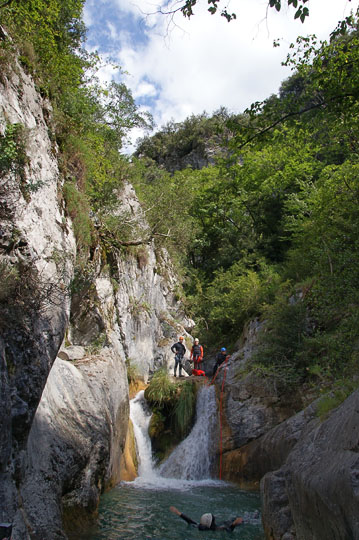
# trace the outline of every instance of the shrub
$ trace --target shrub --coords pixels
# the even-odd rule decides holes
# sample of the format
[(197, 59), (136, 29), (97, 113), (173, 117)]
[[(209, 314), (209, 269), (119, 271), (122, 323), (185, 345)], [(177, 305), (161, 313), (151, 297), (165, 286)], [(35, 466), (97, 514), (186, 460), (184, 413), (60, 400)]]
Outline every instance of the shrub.
[(169, 376), (167, 372), (164, 368), (162, 368), (156, 371), (151, 380), (149, 385), (145, 391), (145, 399), (149, 402), (151, 406), (155, 406), (160, 408), (167, 404), (174, 398), (176, 391), (176, 385), (171, 381)]
[(25, 168), (29, 161), (26, 151), (27, 137), (27, 131), (23, 125), (19, 123), (7, 124), (4, 135), (0, 137), (0, 177), (3, 177), (8, 174), (12, 174), (19, 183), (22, 194), (27, 202), (30, 198), (30, 192), (35, 191), (39, 186), (37, 183), (31, 184), (26, 183), (26, 177)]
[(19, 282), (19, 273), (17, 269), (9, 264), (8, 262), (4, 261), (0, 261), (0, 300), (1, 302), (11, 297), (15, 288)]
[(334, 389), (329, 393), (321, 398), (318, 404), (317, 413), (321, 420), (322, 421), (326, 419), (331, 411), (337, 407), (344, 402), (347, 397), (359, 386), (359, 382), (346, 379), (343, 379), (336, 382)]
[(179, 388), (179, 393), (176, 401), (174, 407), (173, 413), (176, 429), (179, 433), (182, 438), (187, 435), (192, 425), (193, 418), (195, 413), (195, 406), (196, 400), (195, 385), (190, 382), (185, 381)]
[(259, 335), (258, 348), (252, 359), (262, 374), (276, 380), (278, 384), (288, 387), (299, 382), (306, 374), (305, 365), (298, 354), (302, 347), (304, 338), (309, 332), (308, 324), (307, 309), (302, 299), (290, 294), (290, 288), (288, 284), (284, 284), (274, 303), (266, 307), (263, 315), (267, 320), (265, 330)]
[(78, 190), (74, 181), (70, 181), (65, 183), (63, 190), (68, 212), (73, 222), (74, 229), (77, 245), (80, 250), (86, 250), (91, 246), (92, 240), (92, 223), (89, 215), (90, 209), (88, 201), (86, 196)]

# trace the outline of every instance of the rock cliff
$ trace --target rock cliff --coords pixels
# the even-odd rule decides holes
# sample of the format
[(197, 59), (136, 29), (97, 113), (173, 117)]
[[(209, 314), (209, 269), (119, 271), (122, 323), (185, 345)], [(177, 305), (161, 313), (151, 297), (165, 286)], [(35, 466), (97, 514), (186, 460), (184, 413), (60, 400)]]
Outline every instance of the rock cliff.
[(0, 410), (1, 426), (0, 465), (0, 521), (12, 521), (21, 499), (18, 492), (26, 465), (26, 447), (29, 431), (50, 369), (63, 339), (70, 311), (70, 300), (67, 292), (71, 281), (75, 254), (74, 236), (61, 199), (61, 179), (58, 166), (56, 150), (49, 137), (46, 119), (50, 113), (50, 105), (37, 94), (33, 81), (17, 65), (8, 73), (2, 73), (0, 84), (0, 130), (2, 156), (8, 155), (8, 161), (3, 159), (0, 177), (0, 207), (1, 307), (0, 368), (1, 390)]
[[(108, 255), (109, 262), (104, 260), (100, 236), (87, 258), (92, 275), (80, 276), (72, 224), (67, 214), (62, 192), (63, 181), (58, 164), (58, 150), (50, 137), (51, 107), (39, 94), (30, 76), (16, 63), (0, 80), (0, 141), (3, 150), (14, 150), (0, 173), (0, 259), (2, 283), (0, 294), (1, 309), (0, 368), (1, 401), (0, 490), (0, 521), (14, 523), (13, 538), (19, 540), (31, 537), (52, 540), (66, 537), (64, 526), (70, 531), (95, 512), (101, 492), (119, 481), (128, 425), (128, 396), (127, 367), (146, 381), (151, 372), (159, 366), (170, 364), (169, 343), (194, 324), (186, 318), (176, 297), (177, 282), (167, 252), (150, 241), (136, 249), (113, 250)], [(146, 229), (145, 219), (132, 187), (125, 183), (119, 198), (119, 207), (137, 218)], [(81, 279), (87, 283), (85, 287), (76, 286)]]
[[(280, 468), (265, 475), (262, 481), (262, 486), (264, 514), (264, 525), (268, 539), (299, 540), (347, 540), (359, 538), (359, 494), (358, 490), (359, 468), (359, 436), (357, 427), (359, 420), (359, 391), (356, 391), (322, 423), (317, 417), (310, 419), (312, 412), (304, 411), (308, 420), (303, 424), (303, 412), (299, 422), (304, 428), (300, 436)], [(284, 432), (288, 427), (284, 426), (280, 439), (285, 445)]]
[[(299, 389), (287, 395), (260, 379), (251, 369), (251, 356), (255, 350), (258, 333), (262, 330), (258, 321), (253, 321), (247, 328), (238, 346), (238, 351), (229, 359), (224, 387), (223, 428), (223, 478), (236, 481), (245, 487), (260, 487), (262, 500), (262, 516), (266, 537), (270, 540), (347, 540), (359, 538), (359, 505), (358, 495), (359, 455), (358, 435), (359, 391), (355, 392), (323, 422), (318, 416), (317, 401), (310, 402), (313, 398)], [(224, 366), (217, 377), (218, 388), (223, 388)]]

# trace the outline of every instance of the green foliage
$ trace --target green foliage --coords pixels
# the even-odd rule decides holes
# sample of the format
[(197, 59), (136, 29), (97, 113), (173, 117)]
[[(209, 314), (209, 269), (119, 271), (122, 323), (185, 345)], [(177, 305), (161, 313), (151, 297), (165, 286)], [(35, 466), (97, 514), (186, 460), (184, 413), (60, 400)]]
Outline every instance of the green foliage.
[(173, 412), (176, 429), (182, 438), (187, 435), (192, 425), (195, 412), (196, 394), (195, 389), (195, 385), (190, 382), (185, 381), (180, 387), (180, 392), (175, 403)]
[(26, 153), (27, 133), (23, 125), (18, 123), (13, 124), (7, 124), (4, 135), (0, 137), (0, 179), (9, 174), (13, 174), (19, 182), (21, 191), (23, 192), (25, 199), (29, 200), (29, 192), (36, 189), (36, 186), (31, 186), (26, 183), (26, 176), (25, 169), (28, 162), (28, 158)]
[(17, 268), (11, 265), (5, 261), (0, 261), (0, 302), (6, 301), (7, 299), (11, 298), (15, 289), (19, 283), (19, 273)]
[(85, 251), (89, 249), (92, 241), (92, 225), (89, 213), (90, 208), (88, 200), (86, 196), (78, 190), (75, 182), (66, 182), (63, 189), (65, 199), (68, 211), (73, 223), (76, 240), (78, 248)]
[(151, 406), (155, 406), (158, 408), (160, 408), (167, 404), (174, 398), (176, 391), (176, 386), (171, 380), (166, 370), (164, 369), (158, 369), (154, 374), (151, 380), (149, 385), (145, 391), (145, 399), (149, 402)]
[(257, 349), (253, 359), (256, 365), (256, 369), (265, 376), (274, 380), (279, 387), (283, 388), (292, 386), (305, 379), (307, 366), (298, 353), (302, 350), (303, 341), (310, 331), (305, 303), (299, 294), (290, 290), (289, 284), (285, 284), (278, 292), (274, 302), (267, 305), (263, 311), (263, 316), (266, 320), (265, 331), (261, 333)]
[(138, 298), (132, 297), (129, 298), (129, 310), (133, 318), (138, 319), (139, 319), (142, 313), (148, 316), (150, 316), (152, 312), (152, 309), (148, 302), (144, 301), (142, 296)]
[(61, 99), (61, 89), (68, 87), (76, 88), (82, 76), (83, 60), (74, 53), (80, 46), (85, 34), (85, 29), (81, 17), (84, 0), (27, 0), (23, 2), (11, 2), (2, 12), (3, 21), (8, 27), (12, 36), (16, 39), (18, 45), (22, 51), (23, 63), (27, 63), (40, 82), (43, 92), (56, 99)]
[(151, 137), (147, 136), (140, 140), (135, 154), (138, 158), (145, 156), (172, 173), (176, 170), (182, 169), (181, 165), (182, 159), (186, 157), (194, 151), (205, 160), (208, 160), (207, 149), (214, 145), (220, 146), (229, 138), (231, 133), (226, 124), (230, 116), (225, 108), (221, 108), (210, 117), (205, 113), (198, 115), (192, 115), (182, 122), (176, 123), (172, 121), (167, 123), (165, 126)]
[(272, 300), (280, 279), (274, 268), (268, 267), (264, 264), (256, 270), (247, 268), (242, 262), (237, 261), (227, 271), (219, 270), (204, 293), (192, 298), (193, 305), (198, 305), (198, 310), (211, 324), (211, 335), (207, 337), (214, 342), (223, 339), (232, 341), (236, 339), (245, 323), (249, 319), (260, 314), (263, 308), (263, 304)]
[(165, 246), (169, 249), (174, 260), (183, 265), (186, 250), (193, 240), (196, 229), (196, 223), (189, 210), (189, 205), (195, 196), (195, 190), (192, 179), (197, 173), (190, 170), (181, 171), (172, 176), (163, 170), (158, 168), (152, 160), (143, 159), (134, 161), (131, 168), (131, 181), (135, 185), (137, 193), (145, 210), (146, 216), (151, 228), (150, 234), (155, 240), (158, 247)]
[(328, 416), (330, 412), (344, 402), (347, 397), (359, 386), (359, 382), (346, 379), (341, 379), (335, 383), (332, 391), (322, 397), (319, 402), (317, 408), (317, 414), (323, 422)]
[[(172, 13), (180, 10), (185, 17), (189, 18), (194, 15), (194, 9), (197, 3), (197, 0), (185, 0), (178, 8), (178, 4), (165, 4), (166, 13)], [(216, 14), (219, 8), (222, 7), (219, 14), (229, 22), (236, 19), (237, 17), (236, 13), (228, 11), (228, 6), (221, 4), (221, 0), (209, 0), (208, 12), (212, 15)], [(293, 7), (295, 10), (294, 19), (298, 19), (303, 23), (309, 14), (309, 9), (303, 5), (309, 0), (287, 0), (288, 7)], [(280, 11), (282, 7), (282, 0), (269, 0), (268, 6), (276, 9), (276, 11)]]
[(89, 353), (93, 355), (95, 355), (99, 353), (102, 348), (106, 346), (107, 340), (107, 336), (105, 332), (103, 332), (96, 337), (87, 348)]

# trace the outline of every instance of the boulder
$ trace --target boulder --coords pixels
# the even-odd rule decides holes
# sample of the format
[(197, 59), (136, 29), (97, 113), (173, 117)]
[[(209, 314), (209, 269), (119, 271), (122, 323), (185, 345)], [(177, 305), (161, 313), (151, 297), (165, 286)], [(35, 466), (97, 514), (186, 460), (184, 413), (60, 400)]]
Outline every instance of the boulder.
[[(23, 538), (21, 532), (25, 526), (32, 531), (33, 537), (45, 540), (55, 540), (65, 538), (63, 527), (72, 532), (95, 515), (100, 495), (103, 491), (119, 482), (121, 477), (121, 461), (123, 457), (128, 423), (129, 406), (127, 382), (124, 363), (114, 351), (106, 348), (100, 354), (77, 366), (72, 363), (57, 358), (52, 369), (32, 426), (28, 443), (28, 456), (29, 462), (21, 492), (23, 510), (18, 512), (15, 519), (16, 538)], [(22, 522), (26, 514), (26, 523)]]
[[(269, 473), (262, 479), (261, 486), (263, 497), (263, 516), (264, 526), (269, 538), (276, 540), (282, 539), (285, 532), (292, 534), (293, 525), (297, 540), (359, 540), (359, 390), (357, 390), (322, 423), (318, 419), (311, 422), (289, 454), (285, 464), (277, 471)], [(278, 530), (278, 524), (283, 513), (287, 516), (291, 515), (291, 521), (288, 517), (287, 531), (282, 519), (282, 527)], [(275, 489), (280, 478), (281, 488)]]

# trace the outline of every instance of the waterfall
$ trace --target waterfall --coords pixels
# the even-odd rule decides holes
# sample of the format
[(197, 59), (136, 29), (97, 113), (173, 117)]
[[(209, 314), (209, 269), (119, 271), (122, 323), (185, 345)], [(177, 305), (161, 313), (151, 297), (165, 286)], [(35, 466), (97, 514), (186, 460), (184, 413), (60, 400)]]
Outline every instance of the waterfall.
[(152, 455), (151, 442), (148, 432), (149, 423), (152, 415), (144, 396), (144, 390), (141, 390), (130, 402), (130, 418), (133, 425), (137, 448), (138, 458), (138, 473), (141, 478), (150, 480), (156, 477)]
[(218, 482), (210, 479), (210, 472), (217, 446), (217, 435), (218, 415), (215, 394), (215, 387), (201, 387), (197, 397), (195, 425), (187, 438), (179, 444), (169, 457), (160, 467), (156, 468), (152, 458), (151, 443), (148, 433), (148, 429), (151, 413), (144, 397), (144, 391), (140, 391), (130, 403), (130, 417), (134, 427), (139, 464), (138, 471), (139, 475), (133, 483), (142, 487), (173, 488), (183, 489), (202, 483), (209, 484)]
[(189, 436), (179, 444), (166, 461), (161, 466), (159, 470), (161, 476), (191, 480), (198, 480), (210, 478), (211, 467), (215, 455), (216, 445), (215, 435), (218, 422), (217, 406), (215, 396), (215, 390), (214, 386), (201, 388), (198, 394), (196, 412), (196, 422)]

